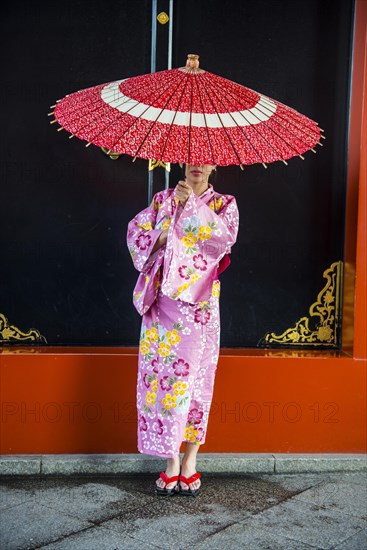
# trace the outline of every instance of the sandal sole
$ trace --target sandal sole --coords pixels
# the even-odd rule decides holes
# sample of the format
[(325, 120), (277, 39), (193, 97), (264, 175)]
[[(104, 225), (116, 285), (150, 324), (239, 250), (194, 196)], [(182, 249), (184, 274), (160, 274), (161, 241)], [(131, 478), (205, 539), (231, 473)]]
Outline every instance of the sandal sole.
[(168, 490), (166, 490), (157, 488), (156, 487), (154, 491), (157, 496), (173, 496), (178, 493), (178, 488), (177, 490), (176, 487)]

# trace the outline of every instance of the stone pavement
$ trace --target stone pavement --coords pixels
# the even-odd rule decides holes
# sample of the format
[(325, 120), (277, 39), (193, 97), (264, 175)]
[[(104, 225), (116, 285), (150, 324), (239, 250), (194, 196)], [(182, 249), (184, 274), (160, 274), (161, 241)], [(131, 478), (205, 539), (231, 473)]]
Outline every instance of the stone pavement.
[(0, 479), (0, 550), (19, 550), (34, 549), (61, 550), (182, 549), (186, 548), (220, 550), (231, 547), (249, 550), (301, 550), (312, 549), (365, 550), (367, 546), (367, 472), (350, 472), (335, 472), (279, 474), (202, 473), (202, 490), (196, 498), (177, 495), (170, 497), (156, 497), (153, 492), (154, 483), (159, 473), (101, 475), (45, 476), (5, 476)]

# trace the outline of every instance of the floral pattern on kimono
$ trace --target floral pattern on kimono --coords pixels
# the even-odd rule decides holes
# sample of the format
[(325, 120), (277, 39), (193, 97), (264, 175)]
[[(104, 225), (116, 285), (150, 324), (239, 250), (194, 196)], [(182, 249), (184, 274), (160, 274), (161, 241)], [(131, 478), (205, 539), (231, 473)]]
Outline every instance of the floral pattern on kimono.
[(129, 223), (126, 240), (127, 244), (134, 266), (140, 273), (133, 292), (133, 303), (138, 312), (142, 315), (147, 311), (155, 299), (162, 275), (162, 269), (166, 245), (164, 245), (153, 253), (152, 250), (162, 231), (168, 228), (171, 220), (172, 215), (176, 208), (176, 202), (170, 198), (170, 190), (164, 190), (155, 194), (150, 205), (137, 214)]
[[(135, 216), (128, 224), (127, 241), (129, 251), (135, 267), (140, 273), (133, 294), (133, 302), (138, 312), (142, 315), (149, 309), (157, 294), (158, 288), (162, 287), (162, 293), (173, 299), (178, 299), (193, 303), (197, 303), (208, 299), (212, 292), (212, 285), (217, 273), (218, 265), (225, 255), (230, 254), (232, 246), (236, 240), (238, 231), (239, 215), (235, 197), (228, 195), (222, 195), (214, 191), (212, 183), (201, 196), (191, 193), (183, 208), (172, 188), (161, 191), (155, 194), (150, 205)], [(153, 246), (164, 229), (168, 229), (167, 243), (152, 253)]]
[(184, 207), (178, 205), (179, 214), (175, 222), (170, 226), (168, 235), (164, 261), (162, 288), (162, 293), (174, 300), (179, 299), (191, 303), (197, 303), (208, 299), (212, 293), (212, 284), (216, 277), (219, 263), (224, 256), (230, 254), (232, 245), (236, 242), (238, 232), (239, 216), (235, 196), (223, 195), (214, 198), (214, 209), (192, 191)]
[[(215, 193), (210, 183), (209, 188), (198, 197), (192, 193), (183, 208), (171, 188), (156, 193), (149, 207), (141, 212), (129, 223), (127, 241), (130, 253), (139, 276), (133, 297), (135, 306), (143, 317), (139, 342), (137, 396), (138, 430), (138, 452), (169, 458), (176, 456), (183, 440), (200, 445), (205, 441), (220, 346), (220, 323), (219, 308), (220, 282), (217, 275), (229, 265), (228, 255), (238, 232), (238, 211), (234, 197)], [(152, 249), (161, 231), (168, 228), (167, 243), (152, 254)], [(191, 283), (179, 289), (186, 282)]]

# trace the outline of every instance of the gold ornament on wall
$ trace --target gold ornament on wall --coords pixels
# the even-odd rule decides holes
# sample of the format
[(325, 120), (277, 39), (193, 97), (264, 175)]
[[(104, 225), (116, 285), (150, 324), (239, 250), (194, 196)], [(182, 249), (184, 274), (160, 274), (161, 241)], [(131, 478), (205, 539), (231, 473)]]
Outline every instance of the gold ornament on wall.
[(159, 23), (163, 25), (167, 23), (169, 21), (169, 17), (167, 13), (163, 11), (164, 12), (160, 12), (157, 16), (157, 19)]
[(40, 334), (38, 330), (33, 328), (26, 332), (22, 331), (14, 325), (10, 325), (7, 318), (2, 314), (0, 312), (0, 343), (21, 343), (26, 342), (33, 343), (37, 342), (47, 344), (46, 338)]
[[(341, 324), (341, 296), (343, 265), (343, 261), (336, 261), (328, 269), (324, 271), (323, 276), (327, 281), (324, 287), (317, 296), (317, 300), (313, 303), (309, 309), (309, 317), (303, 317), (297, 321), (293, 327), (289, 328), (280, 334), (273, 332), (268, 332), (260, 341), (258, 346), (263, 347), (270, 347), (279, 345), (284, 346), (317, 347), (330, 347), (334, 348), (338, 346), (339, 329)], [(312, 327), (312, 319), (320, 319), (316, 325)]]
[(101, 150), (108, 156), (113, 160), (114, 160), (118, 159), (121, 155), (122, 154), (112, 151), (112, 150), (105, 147), (101, 147)]
[(171, 168), (171, 163), (153, 159), (149, 159), (148, 171), (151, 171), (160, 166), (164, 168), (167, 172), (170, 172)]

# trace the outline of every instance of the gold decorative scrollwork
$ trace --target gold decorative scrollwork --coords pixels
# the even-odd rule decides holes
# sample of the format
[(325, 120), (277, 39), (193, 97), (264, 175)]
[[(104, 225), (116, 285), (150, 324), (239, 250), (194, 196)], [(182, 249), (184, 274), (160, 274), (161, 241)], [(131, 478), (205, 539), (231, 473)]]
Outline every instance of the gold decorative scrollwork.
[(111, 150), (105, 147), (101, 147), (101, 150), (108, 156), (113, 160), (114, 160), (118, 159), (121, 155), (121, 153), (118, 153)]
[(7, 318), (2, 314), (0, 312), (0, 344), (6, 343), (29, 342), (35, 343), (33, 342), (48, 343), (45, 337), (41, 335), (39, 331), (33, 328), (26, 332), (22, 331), (14, 325), (10, 325)]
[(166, 171), (170, 172), (171, 168), (171, 163), (153, 159), (149, 159), (148, 171), (151, 171), (160, 166), (164, 168)]
[[(318, 295), (317, 301), (313, 303), (309, 309), (309, 317), (303, 317), (296, 322), (294, 326), (277, 335), (273, 332), (268, 332), (260, 341), (258, 345), (262, 347), (280, 346), (321, 347), (337, 347), (341, 322), (341, 296), (343, 265), (343, 261), (336, 261), (328, 269), (324, 271), (323, 276), (327, 281), (324, 287)], [(312, 328), (311, 318), (319, 318), (318, 323)]]

